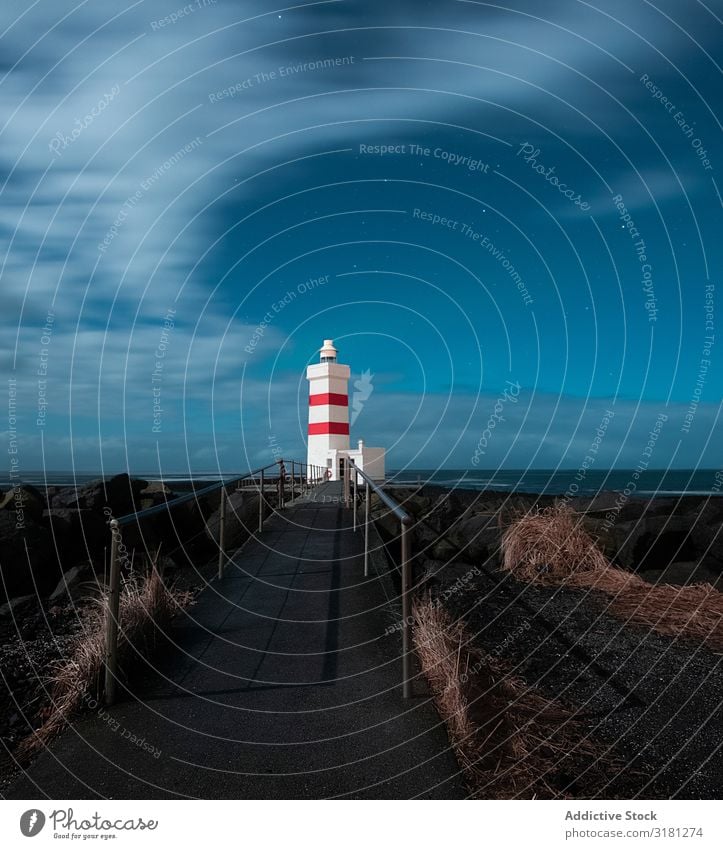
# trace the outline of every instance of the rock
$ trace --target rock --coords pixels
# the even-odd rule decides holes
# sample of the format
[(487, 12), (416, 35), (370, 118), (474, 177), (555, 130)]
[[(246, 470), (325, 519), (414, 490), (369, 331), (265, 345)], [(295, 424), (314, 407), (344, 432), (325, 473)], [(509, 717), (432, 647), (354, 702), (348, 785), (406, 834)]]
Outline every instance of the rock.
[(160, 495), (170, 498), (175, 497), (175, 495), (171, 489), (162, 481), (152, 481), (141, 491), (141, 495), (145, 497)]
[(419, 521), (411, 526), (413, 540), (414, 550), (419, 553), (423, 553), (425, 556), (429, 556), (430, 552), (440, 541), (440, 533), (424, 521)]
[(110, 549), (111, 535), (106, 515), (90, 509), (53, 508), (44, 513), (44, 521), (50, 529), (55, 545), (55, 559), (60, 568), (60, 572), (66, 571), (80, 561), (87, 562), (102, 561), (106, 551)]
[(723, 576), (717, 575), (700, 565), (696, 560), (692, 562), (677, 562), (673, 563), (665, 569), (649, 570), (639, 573), (642, 578), (651, 583), (662, 583), (682, 586), (706, 583), (716, 586), (723, 586)]
[(2, 577), (0, 584), (0, 595), (4, 584), (7, 598), (37, 592), (42, 595), (55, 585), (57, 578), (52, 540), (47, 529), (27, 518), (23, 525), (19, 525), (16, 521), (14, 511), (1, 510), (0, 515), (0, 573)]
[(430, 556), (435, 560), (445, 562), (450, 562), (457, 558), (458, 554), (458, 548), (452, 543), (449, 540), (442, 538), (429, 550)]
[(75, 549), (78, 541), (77, 529), (73, 525), (69, 510), (46, 510), (43, 515), (43, 525), (49, 529), (55, 552), (55, 561), (58, 566), (58, 572), (60, 573), (74, 564), (76, 559)]
[(421, 571), (421, 578), (422, 582), (428, 582), (434, 580), (444, 569), (449, 568), (448, 564), (444, 561), (432, 559), (424, 559), (423, 568)]
[(8, 510), (17, 514), (19, 522), (25, 517), (39, 522), (46, 507), (45, 499), (40, 491), (32, 485), (25, 484), (12, 488), (6, 492), (0, 501), (0, 510)]
[(172, 491), (168, 486), (161, 481), (153, 481), (140, 493), (140, 501), (138, 502), (138, 509), (143, 510), (159, 505), (167, 503), (177, 497), (177, 494)]
[(20, 635), (23, 640), (31, 640), (36, 638), (38, 630), (38, 623), (33, 620), (26, 620), (19, 628)]
[(10, 599), (10, 601), (0, 606), (0, 618), (12, 618), (24, 610), (32, 606), (36, 601), (35, 595), (25, 595)]
[(77, 588), (82, 578), (87, 571), (87, 568), (82, 566), (75, 566), (63, 573), (63, 576), (49, 597), (49, 602), (58, 602), (66, 596), (74, 597), (73, 590)]
[(624, 521), (619, 519), (611, 524), (602, 517), (584, 516), (583, 525), (609, 559), (626, 568), (643, 570), (663, 569), (675, 560), (684, 561), (697, 559), (697, 547), (690, 532), (692, 524), (689, 516), (675, 514), (651, 515), (645, 514), (636, 520)]
[[(258, 529), (258, 496), (251, 491), (243, 492), (242, 491), (230, 493), (227, 499), (226, 510), (225, 535), (225, 546), (227, 551), (240, 547), (250, 535)], [(211, 539), (218, 545), (220, 518), (220, 505), (219, 508), (210, 515), (207, 521), (208, 533)]]
[(101, 513), (105, 507), (109, 508), (114, 519), (134, 512), (138, 508), (141, 493), (148, 486), (148, 482), (140, 479), (131, 478), (126, 474), (120, 474), (108, 480), (99, 479), (88, 483), (80, 487), (66, 487), (54, 496), (51, 503), (51, 508), (64, 508), (93, 510)]
[(129, 551), (135, 548), (138, 553), (145, 555), (147, 551), (152, 556), (160, 548), (161, 557), (169, 557), (179, 566), (185, 566), (196, 561), (203, 562), (213, 555), (214, 547), (209, 538), (203, 513), (203, 506), (194, 501), (190, 501), (171, 509), (161, 511), (138, 524), (130, 524), (122, 528), (124, 542)]
[(371, 515), (378, 529), (384, 532), (387, 538), (393, 538), (399, 535), (399, 519), (391, 512), (387, 506), (382, 503), (376, 495), (373, 494), (371, 504)]
[(477, 563), (486, 561), (499, 549), (501, 538), (501, 532), (496, 515), (474, 514), (473, 515), (454, 526), (449, 533), (450, 540), (457, 546), (460, 558), (470, 562)]
[(691, 535), (697, 547), (699, 554), (704, 560), (705, 565), (711, 567), (720, 572), (723, 566), (723, 525), (719, 522), (712, 524), (697, 516), (691, 524)]

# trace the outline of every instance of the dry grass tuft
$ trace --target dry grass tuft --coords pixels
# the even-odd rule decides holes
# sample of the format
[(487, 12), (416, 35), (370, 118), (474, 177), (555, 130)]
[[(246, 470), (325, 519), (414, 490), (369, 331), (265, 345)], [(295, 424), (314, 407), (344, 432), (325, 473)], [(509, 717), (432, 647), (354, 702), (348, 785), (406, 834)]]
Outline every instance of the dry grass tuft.
[[(18, 747), (17, 756), (24, 759), (45, 745), (64, 728), (68, 721), (86, 705), (92, 704), (100, 692), (106, 652), (106, 598), (104, 597), (88, 610), (84, 625), (84, 632), (78, 639), (70, 657), (59, 664), (50, 676), (46, 686), (51, 702), (42, 712), (43, 724)], [(119, 667), (121, 671), (130, 667), (137, 653), (147, 653), (152, 649), (157, 633), (165, 629), (176, 612), (191, 601), (190, 593), (175, 592), (167, 587), (154, 563), (148, 574), (142, 577), (133, 575), (123, 583), (119, 600)]]
[[(569, 710), (544, 697), (519, 678), (508, 674), (499, 660), (473, 646), (459, 623), (453, 624), (444, 609), (427, 596), (414, 602), (414, 642), (423, 670), (432, 690), (438, 711), (445, 722), (460, 765), (476, 798), (570, 798), (569, 779), (564, 774), (586, 774), (586, 793), (592, 793), (593, 786), (602, 787), (607, 783), (610, 760), (597, 759), (595, 748), (585, 738), (584, 731)], [(587, 759), (587, 767), (572, 767), (571, 759)]]
[(528, 513), (517, 520), (507, 529), (502, 538), (503, 568), (513, 572), (516, 577), (524, 581), (537, 581), (545, 583), (557, 583), (573, 574), (587, 574), (597, 572), (608, 564), (603, 554), (595, 545), (570, 508), (565, 505), (557, 505)]
[(560, 505), (524, 515), (509, 527), (502, 537), (503, 567), (520, 580), (600, 591), (611, 597), (607, 610), (617, 617), (639, 623), (666, 635), (697, 640), (717, 651), (723, 650), (723, 595), (710, 584), (679, 586), (663, 584), (652, 585), (636, 575), (611, 565), (584, 529), (580, 520), (568, 506)]

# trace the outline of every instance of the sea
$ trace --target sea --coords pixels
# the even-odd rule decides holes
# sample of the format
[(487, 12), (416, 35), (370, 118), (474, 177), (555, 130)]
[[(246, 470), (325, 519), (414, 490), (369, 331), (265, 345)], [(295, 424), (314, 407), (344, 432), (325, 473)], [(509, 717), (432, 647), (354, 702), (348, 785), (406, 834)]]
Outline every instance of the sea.
[[(636, 479), (632, 470), (587, 470), (586, 474), (576, 469), (473, 470), (443, 469), (430, 470), (410, 468), (388, 472), (388, 484), (399, 486), (416, 486), (421, 483), (453, 488), (559, 495), (566, 494), (588, 496), (604, 491), (629, 491), (630, 496), (649, 497), (668, 497), (680, 495), (719, 495), (723, 493), (723, 469), (652, 469), (639, 473)], [(21, 481), (42, 488), (49, 486), (81, 486), (102, 476), (109, 477), (116, 472), (26, 472), (21, 477)], [(162, 480), (172, 488), (183, 489), (192, 484), (210, 483), (239, 476), (242, 472), (233, 472), (222, 476), (216, 471), (205, 471), (167, 474), (160, 476), (157, 471), (150, 473), (139, 470), (131, 475), (153, 481)], [(19, 482), (0, 473), (0, 487), (6, 489)]]
[(441, 486), (467, 489), (557, 495), (591, 496), (603, 491), (629, 492), (629, 496), (650, 497), (671, 497), (679, 495), (719, 495), (723, 493), (723, 469), (651, 469), (639, 473), (625, 469), (603, 470), (554, 469), (494, 470), (487, 472), (479, 470), (443, 470), (405, 470), (391, 474), (390, 481), (400, 485), (416, 485), (420, 482)]

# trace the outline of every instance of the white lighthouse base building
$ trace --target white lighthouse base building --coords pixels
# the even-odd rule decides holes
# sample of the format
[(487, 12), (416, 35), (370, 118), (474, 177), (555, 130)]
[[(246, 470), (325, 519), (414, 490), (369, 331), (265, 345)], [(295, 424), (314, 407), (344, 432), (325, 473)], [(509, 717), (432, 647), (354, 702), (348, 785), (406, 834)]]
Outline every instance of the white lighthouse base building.
[(358, 448), (342, 450), (331, 448), (323, 458), (307, 461), (327, 468), (329, 472), (329, 480), (341, 480), (344, 472), (344, 463), (351, 459), (357, 467), (363, 471), (374, 480), (385, 480), (385, 449), (364, 446), (363, 440), (359, 440)]
[[(350, 375), (349, 366), (337, 363), (337, 352), (332, 340), (325, 340), (320, 352), (320, 363), (308, 366), (307, 373), (309, 384), (309, 417), (307, 463), (310, 467), (315, 466), (326, 470), (327, 480), (339, 480), (343, 478), (345, 466), (351, 459), (357, 467), (376, 480), (383, 480), (385, 476), (385, 448), (366, 447), (361, 439), (355, 449), (350, 447), (348, 404), (348, 382)], [(314, 473), (310, 468), (309, 475)]]

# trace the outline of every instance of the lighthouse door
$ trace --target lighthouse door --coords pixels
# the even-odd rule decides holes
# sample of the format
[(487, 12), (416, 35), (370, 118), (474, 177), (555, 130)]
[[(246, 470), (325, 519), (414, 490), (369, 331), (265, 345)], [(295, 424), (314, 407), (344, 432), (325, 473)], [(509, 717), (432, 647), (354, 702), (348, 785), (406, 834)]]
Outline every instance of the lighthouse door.
[(340, 456), (339, 461), (339, 477), (338, 479), (343, 481), (344, 480), (345, 458)]

